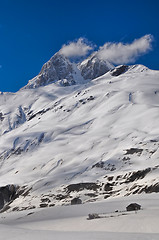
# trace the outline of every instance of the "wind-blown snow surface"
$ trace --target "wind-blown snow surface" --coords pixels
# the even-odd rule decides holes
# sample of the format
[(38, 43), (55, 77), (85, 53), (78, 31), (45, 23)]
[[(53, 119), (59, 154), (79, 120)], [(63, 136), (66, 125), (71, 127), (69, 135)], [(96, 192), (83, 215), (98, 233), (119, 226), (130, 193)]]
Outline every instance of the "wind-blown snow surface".
[[(42, 202), (45, 202), (47, 206), (52, 205), (70, 204), (71, 198), (79, 196), (83, 202), (101, 200), (107, 197), (130, 194), (130, 193), (158, 191), (150, 188), (151, 186), (155, 187), (159, 180), (158, 173), (159, 166), (158, 161), (159, 152), (158, 148), (159, 142), (159, 72), (148, 69), (142, 65), (130, 66), (122, 75), (115, 76), (110, 72), (90, 82), (80, 85), (62, 87), (56, 83), (51, 84), (47, 86), (33, 89), (23, 89), (16, 93), (2, 93), (0, 96), (0, 116), (1, 122), (0, 135), (0, 186), (4, 186), (8, 184), (15, 184), (30, 189), (29, 195), (21, 196), (15, 200), (10, 205), (11, 209), (17, 208), (22, 209), (29, 206), (30, 208), (39, 207)], [(87, 183), (89, 182), (98, 184), (95, 191), (89, 188), (83, 189), (78, 191), (66, 189), (68, 185), (78, 183)], [(140, 170), (144, 170), (143, 175), (131, 176)], [(107, 188), (103, 189), (104, 184), (108, 183)]]

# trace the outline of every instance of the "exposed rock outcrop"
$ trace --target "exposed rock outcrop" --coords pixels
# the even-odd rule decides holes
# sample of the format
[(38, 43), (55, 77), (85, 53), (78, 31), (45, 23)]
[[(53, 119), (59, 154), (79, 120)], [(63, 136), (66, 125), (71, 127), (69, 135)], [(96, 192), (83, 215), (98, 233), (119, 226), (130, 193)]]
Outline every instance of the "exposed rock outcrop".
[(44, 64), (39, 74), (28, 82), (28, 84), (23, 88), (35, 88), (59, 81), (59, 83), (63, 86), (68, 86), (73, 85), (84, 80), (91, 80), (100, 76), (104, 74), (114, 67), (114, 66), (107, 61), (105, 60), (99, 59), (96, 54), (96, 53), (93, 54), (81, 63), (79, 64), (72, 63), (69, 59), (59, 52), (57, 52), (49, 61)]
[(128, 66), (126, 65), (121, 65), (115, 68), (110, 72), (112, 76), (118, 76), (122, 74), (128, 70)]
[[(40, 72), (36, 77), (29, 81), (29, 83), (23, 88), (34, 88), (47, 85), (48, 84), (61, 80), (63, 80), (64, 82), (63, 84), (67, 86), (68, 85), (76, 84), (75, 83), (75, 79), (73, 75), (73, 74), (77, 74), (75, 72), (74, 65), (70, 62), (68, 58), (58, 52), (47, 62), (44, 64)], [(66, 83), (67, 81), (67, 85)]]
[(17, 189), (15, 185), (9, 185), (1, 187), (0, 188), (0, 210), (3, 209), (3, 208), (5, 204), (10, 202), (10, 201), (14, 200), (16, 192)]
[(90, 182), (86, 182), (88, 183), (81, 183), (68, 185), (66, 189), (67, 189), (67, 192), (78, 191), (76, 192), (84, 190), (85, 189), (89, 190), (93, 190), (95, 191), (99, 188), (101, 187), (98, 185), (98, 184)]
[(93, 54), (85, 60), (80, 64), (79, 63), (79, 68), (81, 72), (81, 74), (85, 80), (90, 79), (94, 79), (106, 73), (111, 69), (115, 67), (107, 61), (102, 59), (98, 58), (96, 54)]

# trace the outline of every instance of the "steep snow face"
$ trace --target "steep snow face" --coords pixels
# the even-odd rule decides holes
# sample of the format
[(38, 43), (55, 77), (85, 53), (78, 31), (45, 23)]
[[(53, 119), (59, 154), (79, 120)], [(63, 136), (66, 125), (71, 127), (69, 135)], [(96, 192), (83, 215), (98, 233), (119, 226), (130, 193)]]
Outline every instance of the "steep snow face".
[(27, 206), (40, 206), (44, 200), (45, 205), (56, 204), (70, 203), (73, 197), (80, 197), (83, 202), (99, 200), (109, 197), (134, 193), (149, 192), (159, 191), (158, 183), (159, 179), (158, 175), (159, 169), (158, 159), (159, 155), (159, 129), (158, 125), (159, 113), (159, 72), (150, 70), (141, 65), (127, 67), (126, 70), (114, 75), (111, 71), (92, 81), (63, 88), (57, 83), (34, 89), (24, 89), (14, 94), (6, 93), (0, 95), (0, 127), (1, 131), (0, 142), (0, 186), (4, 186), (10, 184), (16, 184), (20, 186), (25, 186), (32, 189), (28, 196), (22, 195), (10, 205), (13, 208), (18, 206), (23, 209)]
[[(77, 79), (76, 78), (76, 72), (78, 72), (78, 69), (70, 62), (68, 58), (67, 58), (63, 55), (59, 53), (56, 53), (49, 61), (44, 64), (40, 72), (36, 77), (29, 81), (29, 82), (25, 88), (34, 88), (47, 85), (48, 84), (59, 81), (62, 85), (66, 86), (75, 84)], [(80, 78), (82, 78), (81, 75)]]
[(97, 53), (93, 53), (92, 55), (85, 60), (80, 64), (78, 66), (81, 72), (81, 74), (85, 80), (88, 79), (92, 80), (104, 74), (109, 71), (109, 70), (114, 68), (114, 66), (107, 61), (105, 60), (99, 59), (96, 54)]

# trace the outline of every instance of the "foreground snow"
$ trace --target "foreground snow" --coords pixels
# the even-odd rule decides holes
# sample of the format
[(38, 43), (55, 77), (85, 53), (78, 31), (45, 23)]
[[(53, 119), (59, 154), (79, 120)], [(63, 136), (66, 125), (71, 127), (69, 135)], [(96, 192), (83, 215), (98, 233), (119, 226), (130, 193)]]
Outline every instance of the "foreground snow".
[[(39, 210), (29, 210), (20, 212), (4, 213), (0, 215), (0, 233), (1, 231), (0, 239), (12, 239), (21, 240), (26, 239), (33, 240), (63, 240), (61, 239), (71, 240), (75, 239), (80, 240), (86, 240), (90, 239), (95, 240), (99, 239), (118, 240), (159, 240), (159, 230), (158, 226), (159, 222), (159, 207), (158, 203), (159, 199), (159, 194), (141, 194), (143, 195), (125, 197), (108, 200), (96, 203), (91, 203), (75, 206), (59, 206), (47, 209)], [(136, 212), (125, 212), (125, 207), (132, 202), (137, 202), (142, 206), (142, 210)], [(87, 220), (88, 213), (94, 213), (103, 214), (104, 218), (91, 220)], [(114, 211), (118, 210), (118, 212)]]

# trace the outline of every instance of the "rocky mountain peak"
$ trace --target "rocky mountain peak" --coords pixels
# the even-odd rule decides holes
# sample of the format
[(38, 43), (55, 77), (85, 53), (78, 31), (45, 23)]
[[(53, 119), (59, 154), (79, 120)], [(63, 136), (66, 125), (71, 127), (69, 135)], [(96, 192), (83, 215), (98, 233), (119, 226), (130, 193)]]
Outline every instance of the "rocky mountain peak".
[(51, 83), (58, 82), (58, 80), (61, 85), (66, 86), (73, 85), (80, 82), (84, 80), (91, 80), (104, 74), (114, 67), (113, 65), (108, 62), (109, 61), (99, 59), (96, 53), (94, 53), (85, 60), (78, 64), (72, 63), (69, 59), (59, 52), (57, 52), (57, 53), (53, 55), (49, 61), (44, 64), (39, 74), (28, 82), (28, 84), (23, 88), (36, 88), (38, 87), (47, 85)]
[(70, 62), (68, 58), (67, 58), (63, 55), (61, 53), (57, 52), (49, 61), (44, 64), (40, 72), (36, 77), (29, 81), (25, 88), (34, 88), (50, 84), (51, 83), (56, 82), (60, 80), (64, 80), (65, 78), (65, 83), (67, 80), (67, 83), (72, 85), (73, 84), (75, 83), (75, 80), (73, 76), (74, 70), (74, 68), (71, 62)]
[(91, 79), (91, 80), (96, 78), (104, 74), (109, 71), (109, 70), (114, 68), (115, 67), (106, 60), (103, 60), (98, 57), (96, 53), (94, 53), (90, 56), (79, 65), (79, 68), (81, 72), (81, 74), (85, 80), (87, 79)]

